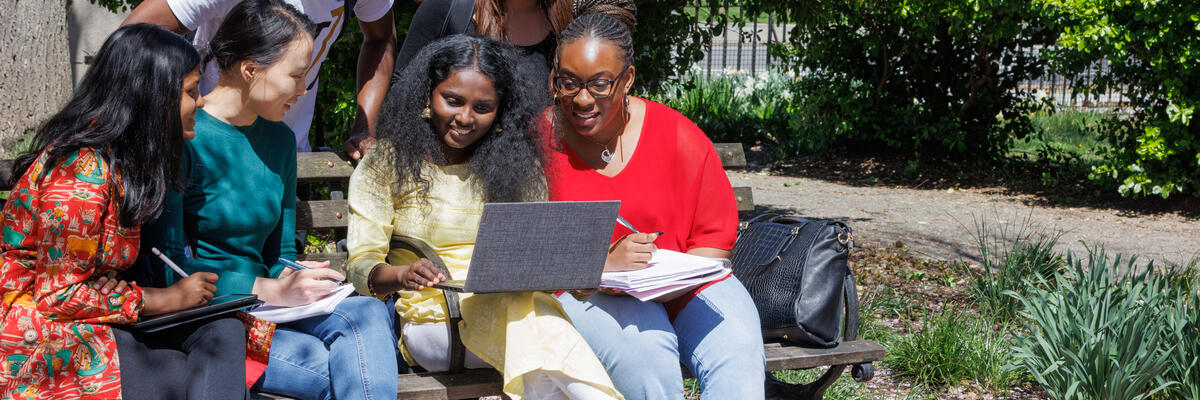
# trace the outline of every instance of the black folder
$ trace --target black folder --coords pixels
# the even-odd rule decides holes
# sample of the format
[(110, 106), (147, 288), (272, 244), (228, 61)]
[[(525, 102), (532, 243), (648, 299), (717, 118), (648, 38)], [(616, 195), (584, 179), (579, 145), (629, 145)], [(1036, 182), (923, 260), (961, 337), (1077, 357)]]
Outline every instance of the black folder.
[(257, 306), (264, 303), (253, 294), (229, 294), (213, 298), (204, 306), (157, 315), (142, 318), (137, 322), (122, 326), (128, 329), (143, 332), (154, 332), (197, 320), (237, 311)]

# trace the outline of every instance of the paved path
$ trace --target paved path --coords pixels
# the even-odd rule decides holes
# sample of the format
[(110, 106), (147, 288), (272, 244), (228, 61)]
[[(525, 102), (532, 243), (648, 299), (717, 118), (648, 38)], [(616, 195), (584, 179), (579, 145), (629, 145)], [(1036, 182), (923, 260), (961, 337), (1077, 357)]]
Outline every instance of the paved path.
[(1062, 234), (1058, 248), (1084, 254), (1083, 241), (1090, 245), (1104, 245), (1110, 253), (1138, 254), (1142, 257), (1171, 262), (1184, 262), (1200, 255), (1200, 221), (1173, 214), (1150, 216), (1125, 216), (1121, 211), (1075, 207), (1033, 207), (1026, 205), (1028, 197), (998, 194), (996, 190), (979, 189), (961, 190), (917, 190), (904, 188), (852, 186), (804, 178), (770, 175), (763, 172), (734, 172), (728, 173), (734, 186), (752, 186), (758, 211), (789, 212), (804, 216), (844, 220), (855, 229), (862, 245), (889, 245), (900, 241), (920, 254), (943, 260), (976, 259), (977, 253), (972, 235), (975, 221), (980, 218), (1012, 224), (1028, 218), (1036, 225)]

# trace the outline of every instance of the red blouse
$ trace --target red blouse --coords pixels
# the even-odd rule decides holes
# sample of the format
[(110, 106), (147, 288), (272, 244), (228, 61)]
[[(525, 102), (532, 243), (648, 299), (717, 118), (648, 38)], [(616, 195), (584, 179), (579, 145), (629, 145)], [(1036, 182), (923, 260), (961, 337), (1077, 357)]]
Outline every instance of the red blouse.
[[(639, 140), (626, 165), (616, 176), (607, 177), (592, 169), (564, 143), (550, 144), (547, 148), (547, 175), (550, 201), (621, 200), (620, 214), (642, 232), (664, 231), (655, 243), (659, 248), (682, 252), (701, 247), (731, 250), (736, 239), (738, 218), (734, 193), (712, 143), (698, 127), (679, 112), (659, 103), (643, 100), (646, 104), (644, 122)], [(615, 241), (632, 232), (617, 223), (611, 240)], [(538, 122), (544, 133), (549, 131), (549, 123), (544, 117)], [(684, 303), (693, 296), (684, 296), (676, 301)]]
[(123, 228), (119, 222), (119, 175), (87, 148), (63, 159), (50, 161), (44, 152), (14, 186), (2, 211), (0, 250), (0, 386), (0, 399), (120, 398), (120, 374), (116, 343), (108, 324), (136, 322), (143, 305), (143, 288), (131, 283), (123, 290), (103, 294), (91, 287), (100, 276), (126, 269), (134, 263), (140, 240), (140, 228)]

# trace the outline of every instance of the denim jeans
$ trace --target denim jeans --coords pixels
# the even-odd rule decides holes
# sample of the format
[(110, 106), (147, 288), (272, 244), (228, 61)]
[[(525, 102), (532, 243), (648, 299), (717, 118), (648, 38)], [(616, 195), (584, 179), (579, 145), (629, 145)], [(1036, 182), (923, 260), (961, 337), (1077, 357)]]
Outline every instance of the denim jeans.
[(655, 302), (643, 302), (629, 296), (611, 296), (599, 293), (581, 303), (568, 294), (560, 295), (559, 299), (570, 318), (606, 368), (618, 391), (630, 400), (645, 399), (683, 399), (683, 390), (680, 363), (686, 366), (700, 382), (702, 399), (760, 399), (764, 397), (765, 361), (758, 313), (748, 293), (738, 280), (732, 276), (707, 288), (689, 302), (674, 321), (670, 321), (663, 305)]
[(267, 370), (255, 385), (254, 390), (303, 399), (395, 399), (397, 395), (398, 376), (396, 358), (396, 342), (392, 325), (394, 311), (387, 308), (384, 303), (372, 297), (357, 296), (345, 298), (335, 309), (333, 313), (278, 325), (272, 339)]

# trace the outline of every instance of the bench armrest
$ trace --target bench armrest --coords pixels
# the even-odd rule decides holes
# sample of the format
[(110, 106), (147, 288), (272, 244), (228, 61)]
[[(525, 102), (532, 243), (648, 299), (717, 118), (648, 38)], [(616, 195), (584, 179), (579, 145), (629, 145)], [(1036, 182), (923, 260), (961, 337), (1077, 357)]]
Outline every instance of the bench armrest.
[[(459, 297), (456, 292), (448, 290), (442, 290), (447, 308), (449, 337), (450, 343), (450, 367), (449, 372), (456, 373), (463, 371), (466, 350), (462, 343), (458, 324), (461, 319), (461, 314), (459, 304)], [(448, 280), (453, 279), (447, 266), (437, 253), (423, 241), (409, 236), (401, 235), (394, 235), (389, 246), (393, 249), (403, 249), (412, 252), (421, 258), (426, 258), (441, 270)]]

